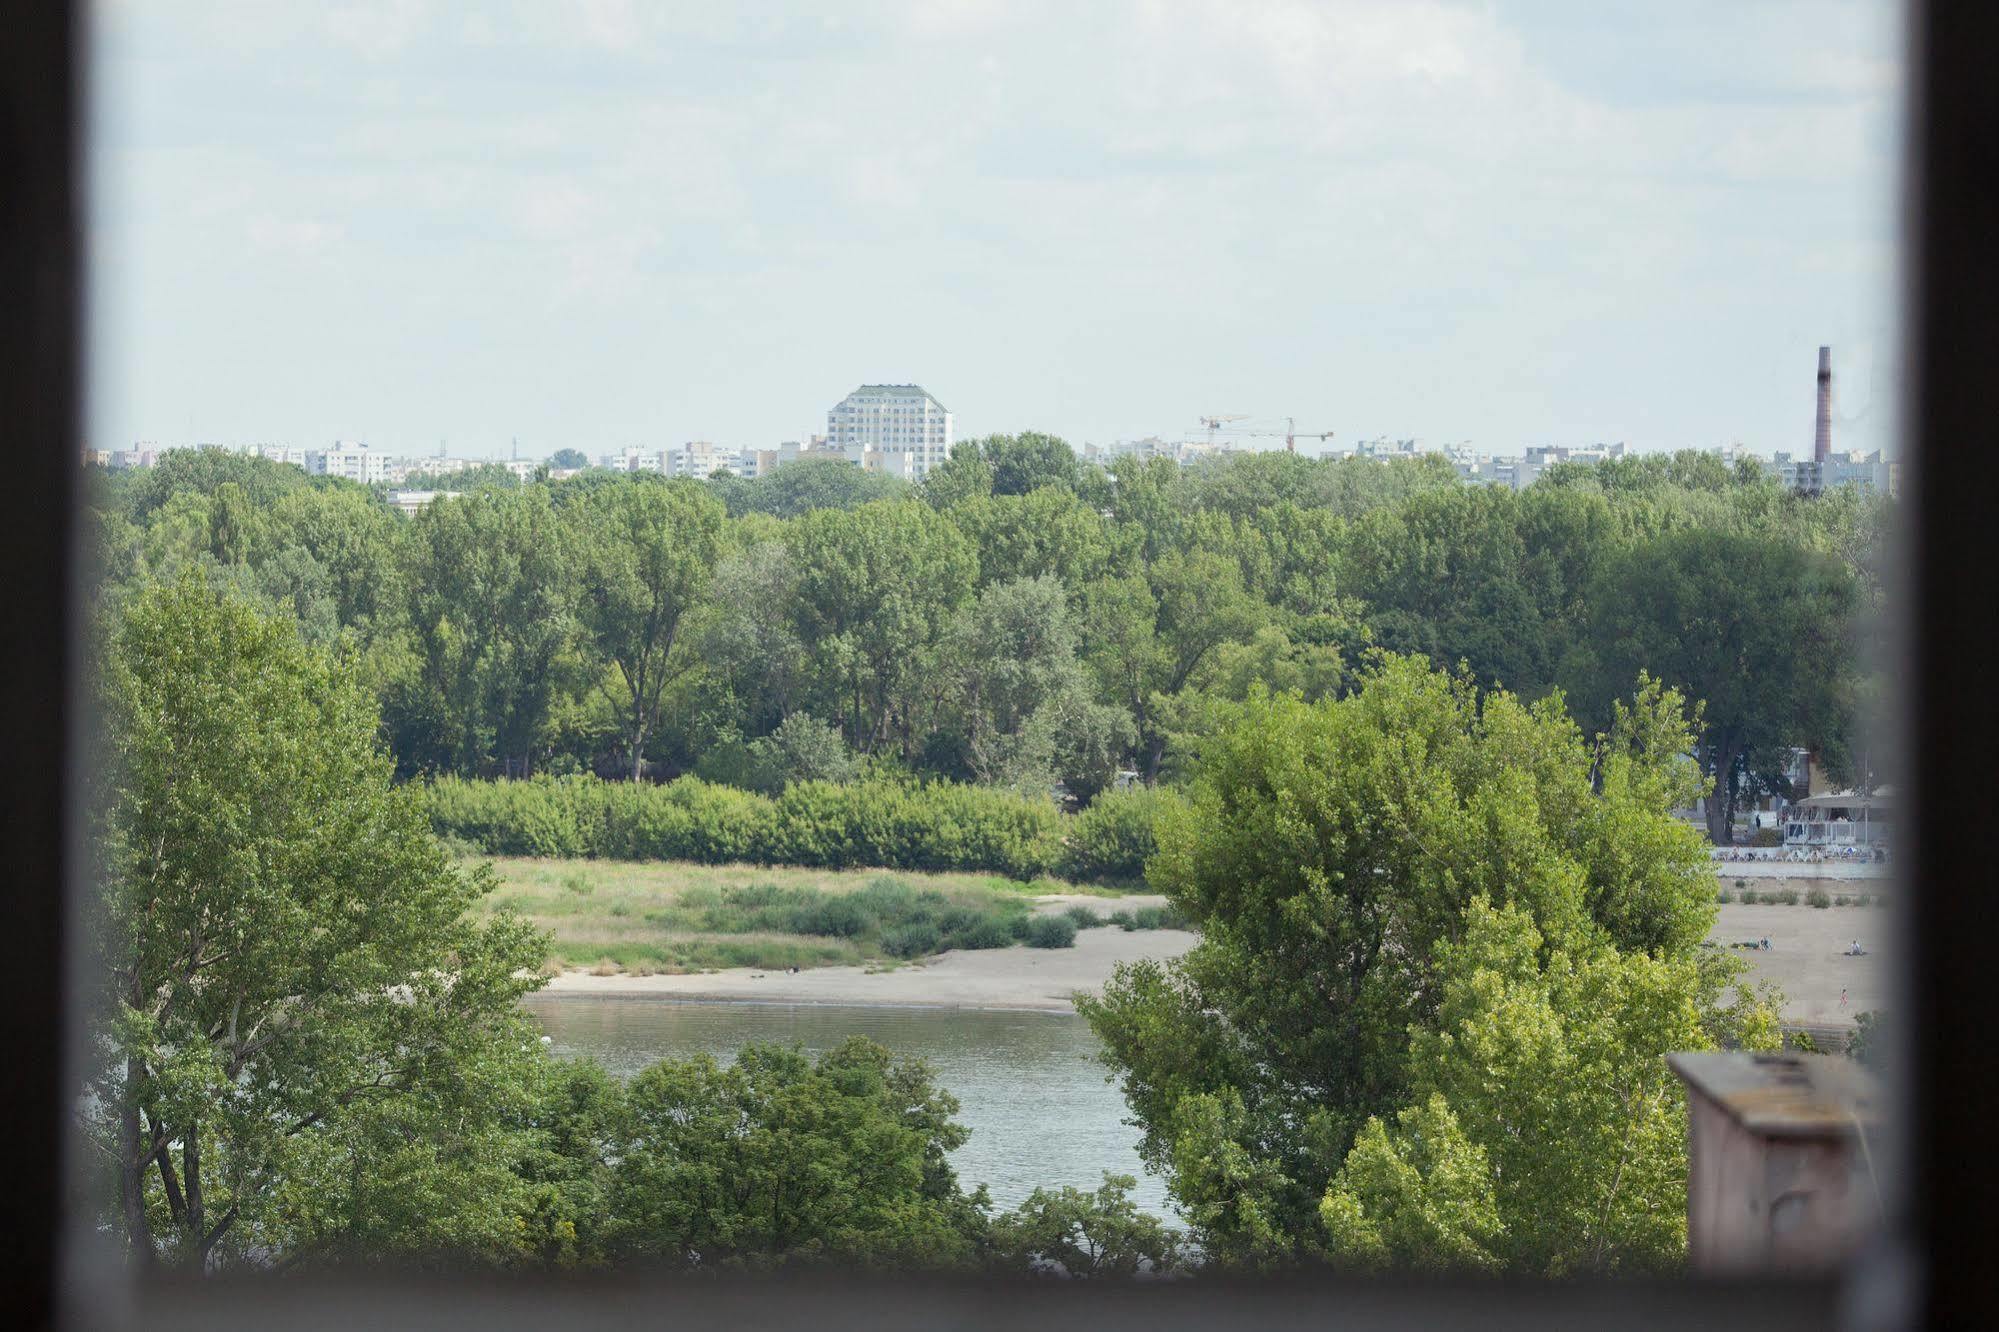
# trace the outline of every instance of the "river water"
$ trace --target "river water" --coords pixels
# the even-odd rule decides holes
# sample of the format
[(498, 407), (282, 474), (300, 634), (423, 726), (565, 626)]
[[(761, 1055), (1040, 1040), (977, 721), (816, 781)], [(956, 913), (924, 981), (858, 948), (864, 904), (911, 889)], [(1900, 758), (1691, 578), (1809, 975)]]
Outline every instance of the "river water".
[(654, 1061), (706, 1052), (725, 1062), (746, 1042), (798, 1043), (808, 1052), (826, 1051), (851, 1034), (868, 1037), (898, 1054), (921, 1057), (932, 1066), (936, 1083), (957, 1096), (970, 1138), (951, 1158), (965, 1187), (985, 1183), (1001, 1208), (1019, 1204), (1036, 1186), (1096, 1188), (1105, 1170), (1137, 1177), (1134, 1199), (1149, 1213), (1172, 1215), (1161, 1179), (1144, 1171), (1122, 1097), (1095, 1057), (1100, 1047), (1084, 1020), (1074, 1014), (1016, 1011), (697, 1002), (656, 999), (541, 995), (525, 1001), (561, 1057), (593, 1056), (615, 1074), (628, 1077)]

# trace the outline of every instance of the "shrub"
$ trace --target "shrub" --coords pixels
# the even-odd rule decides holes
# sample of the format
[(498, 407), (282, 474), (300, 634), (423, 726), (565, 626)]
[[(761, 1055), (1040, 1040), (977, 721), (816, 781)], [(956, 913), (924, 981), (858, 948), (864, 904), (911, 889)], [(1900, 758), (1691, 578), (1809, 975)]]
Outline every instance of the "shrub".
[(1138, 928), (1133, 914), (1130, 910), (1121, 909), (1112, 913), (1109, 918), (1109, 922), (1116, 925), (1126, 932), (1131, 932)]
[(1088, 808), (1071, 820), (1064, 842), (1064, 865), (1071, 880), (1126, 885), (1143, 883), (1146, 863), (1156, 849), (1154, 828), (1162, 812), (1175, 797), (1157, 789), (1139, 788), (1101, 794)]
[(846, 895), (825, 895), (815, 902), (800, 906), (794, 910), (790, 921), (793, 932), (851, 938), (864, 932), (875, 922), (869, 913), (855, 898), (858, 894)]
[(1095, 928), (1109, 923), (1091, 907), (1078, 903), (1070, 906), (1063, 914), (1080, 930)]
[(1783, 835), (1781, 830), (1775, 827), (1766, 827), (1757, 830), (1751, 840), (1750, 845), (1757, 848), (1767, 848), (1781, 846), (1783, 842)]
[(1176, 907), (1168, 904), (1161, 906), (1148, 906), (1139, 908), (1133, 913), (1135, 928), (1143, 930), (1164, 929), (1183, 929), (1187, 927), (1186, 917)]
[(1010, 947), (1016, 940), (1007, 923), (996, 917), (979, 917), (969, 924), (946, 933), (944, 943), (945, 947), (964, 950), (984, 950)]
[(894, 957), (908, 959), (929, 955), (938, 951), (941, 943), (941, 935), (935, 923), (928, 920), (917, 920), (885, 930), (880, 938), (883, 951)]
[(1799, 896), (1795, 889), (1787, 889), (1778, 892), (1766, 895), (1767, 900), (1789, 906), (1798, 904)]
[(1739, 896), (1740, 902), (1747, 905), (1755, 905), (1759, 900), (1758, 894), (1753, 890), (1745, 888), (1741, 892)]
[(1030, 947), (1050, 949), (1072, 947), (1077, 933), (1075, 923), (1065, 915), (1034, 916), (1028, 919), (1025, 940)]
[(1822, 889), (1814, 887), (1807, 895), (1806, 900), (1811, 907), (1822, 909), (1830, 907), (1833, 903), (1830, 895)]
[(1734, 900), (1733, 895), (1728, 889), (1721, 889), (1717, 895), (1717, 899), (1718, 904), (1728, 904)]
[(1035, 917), (1027, 915), (1017, 915), (1007, 921), (1006, 926), (1011, 937), (1017, 941), (1024, 941), (1028, 939), (1030, 926)]

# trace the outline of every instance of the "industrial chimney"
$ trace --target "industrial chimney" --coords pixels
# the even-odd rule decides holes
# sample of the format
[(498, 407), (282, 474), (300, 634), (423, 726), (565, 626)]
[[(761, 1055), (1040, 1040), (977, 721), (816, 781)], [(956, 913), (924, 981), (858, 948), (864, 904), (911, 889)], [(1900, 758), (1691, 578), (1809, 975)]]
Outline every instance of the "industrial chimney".
[(1831, 443), (1831, 382), (1830, 349), (1827, 345), (1818, 348), (1817, 395), (1814, 447), (1814, 461), (1822, 466), (1828, 461)]

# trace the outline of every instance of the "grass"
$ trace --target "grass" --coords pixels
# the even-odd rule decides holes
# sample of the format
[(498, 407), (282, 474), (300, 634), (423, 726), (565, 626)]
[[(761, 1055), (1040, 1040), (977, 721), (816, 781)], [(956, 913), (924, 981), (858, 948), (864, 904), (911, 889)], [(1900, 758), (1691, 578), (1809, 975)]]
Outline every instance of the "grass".
[(741, 967), (778, 969), (842, 965), (890, 966), (946, 948), (1011, 947), (1038, 894), (1087, 892), (1095, 896), (1119, 896), (1115, 890), (1084, 888), (1051, 879), (1025, 884), (992, 875), (705, 865), (671, 862), (618, 862), (474, 857), (492, 866), (499, 884), (479, 909), (486, 914), (509, 908), (551, 934), (552, 962), (602, 973), (671, 974)]

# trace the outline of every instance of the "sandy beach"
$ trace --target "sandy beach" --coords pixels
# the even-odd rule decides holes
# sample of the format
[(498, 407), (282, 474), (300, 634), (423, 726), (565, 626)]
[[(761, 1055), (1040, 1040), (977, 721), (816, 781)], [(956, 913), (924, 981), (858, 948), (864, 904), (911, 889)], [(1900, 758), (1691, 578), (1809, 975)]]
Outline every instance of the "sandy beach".
[[(742, 967), (699, 974), (637, 976), (628, 974), (600, 976), (576, 969), (552, 979), (542, 993), (554, 994), (793, 1003), (1073, 1011), (1072, 993), (1099, 990), (1119, 962), (1176, 957), (1191, 947), (1199, 936), (1179, 929), (1129, 931), (1110, 927), (1079, 931), (1072, 949), (1012, 948), (944, 953), (926, 962), (882, 970), (859, 967), (820, 967), (795, 973)], [(1062, 894), (1037, 898), (1036, 914), (1055, 914), (1080, 903), (1105, 917), (1116, 911), (1165, 904), (1158, 895), (1131, 895), (1115, 899)]]
[[(1199, 936), (1182, 930), (1125, 931), (1116, 927), (1079, 931), (1073, 949), (1012, 948), (943, 954), (922, 963), (886, 969), (840, 966), (791, 972), (746, 968), (677, 975), (594, 974), (576, 969), (550, 980), (544, 994), (795, 1003), (1072, 1011), (1072, 993), (1099, 991), (1119, 962), (1176, 957), (1191, 948)], [(1784, 1015), (1788, 1021), (1830, 1027), (1850, 1025), (1855, 1014), (1886, 1005), (1894, 950), (1889, 913), (1877, 907), (1813, 908), (1801, 902), (1794, 906), (1723, 904), (1710, 940), (1722, 946), (1769, 936), (1772, 949), (1730, 951), (1750, 964), (1749, 981), (1775, 981), (1786, 994)], [(1141, 894), (1112, 899), (1078, 895), (1051, 895), (1037, 900), (1037, 914), (1060, 912), (1080, 903), (1106, 916), (1114, 911), (1164, 903), (1163, 897)], [(1846, 957), (1844, 950), (1857, 936), (1869, 951), (1865, 957)]]

